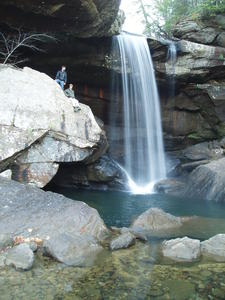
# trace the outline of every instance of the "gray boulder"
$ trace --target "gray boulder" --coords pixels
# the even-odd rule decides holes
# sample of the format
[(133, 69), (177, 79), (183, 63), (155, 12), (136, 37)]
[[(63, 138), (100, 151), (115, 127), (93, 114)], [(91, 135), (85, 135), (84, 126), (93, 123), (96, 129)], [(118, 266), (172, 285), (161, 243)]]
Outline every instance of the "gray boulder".
[(110, 244), (110, 249), (113, 250), (124, 249), (128, 248), (133, 245), (134, 245), (136, 241), (136, 237), (131, 233), (128, 231), (126, 231), (123, 233), (118, 237), (112, 240)]
[(27, 244), (21, 244), (19, 245), (14, 247), (9, 250), (8, 251), (6, 255), (5, 264), (8, 266), (12, 266), (16, 268), (18, 270), (28, 270), (32, 268), (34, 261), (34, 256), (33, 252)]
[(223, 202), (225, 201), (225, 175), (224, 171), (225, 167), (225, 157), (217, 160), (213, 161), (208, 164), (200, 166), (193, 171), (189, 176), (184, 194), (188, 197), (198, 197), (203, 199), (216, 201)]
[(101, 252), (103, 248), (99, 245), (93, 237), (86, 235), (80, 236), (82, 235), (73, 235), (62, 233), (56, 236), (52, 236), (50, 240), (45, 241), (43, 246), (44, 248), (44, 252), (54, 258), (58, 261), (65, 264), (69, 266), (84, 267), (91, 266), (93, 263), (97, 255)]
[(191, 239), (187, 237), (183, 237), (185, 238), (181, 238), (173, 239), (168, 241), (164, 241), (162, 245), (162, 250), (163, 256), (176, 261), (185, 262), (191, 262), (196, 260), (200, 258), (200, 242), (199, 240)]
[(44, 192), (38, 188), (5, 179), (0, 177), (0, 232), (3, 232), (7, 235), (11, 235), (14, 237), (21, 236), (25, 238), (30, 238), (30, 240), (37, 238), (44, 240), (60, 233), (79, 235), (87, 234), (98, 240), (102, 240), (107, 236), (108, 231), (103, 221), (96, 210), (90, 207), (85, 203), (69, 199), (61, 195), (50, 192)]
[(21, 182), (32, 183), (40, 187), (44, 186), (53, 178), (57, 171), (60, 163), (75, 162), (92, 162), (98, 159), (105, 151), (107, 147), (106, 139), (104, 133), (98, 125), (89, 107), (85, 105), (81, 104), (81, 111), (74, 113), (72, 104), (65, 95), (57, 83), (51, 78), (44, 74), (29, 68), (17, 69), (7, 66), (0, 65), (1, 82), (0, 91), (0, 137), (1, 141), (0, 148), (0, 172), (12, 166), (12, 178)]
[(216, 261), (223, 262), (225, 262), (225, 234), (219, 234), (215, 236), (214, 236), (208, 240), (201, 242), (201, 251), (202, 255), (212, 259)]
[(12, 246), (13, 242), (12, 236), (9, 234), (0, 234), (0, 251), (3, 250), (8, 247)]
[(145, 212), (138, 217), (133, 223), (131, 226), (132, 231), (133, 230), (142, 230), (150, 233), (169, 229), (178, 228), (182, 226), (183, 222), (182, 218), (178, 217), (176, 217), (170, 214), (165, 212), (161, 209), (157, 208), (151, 208)]

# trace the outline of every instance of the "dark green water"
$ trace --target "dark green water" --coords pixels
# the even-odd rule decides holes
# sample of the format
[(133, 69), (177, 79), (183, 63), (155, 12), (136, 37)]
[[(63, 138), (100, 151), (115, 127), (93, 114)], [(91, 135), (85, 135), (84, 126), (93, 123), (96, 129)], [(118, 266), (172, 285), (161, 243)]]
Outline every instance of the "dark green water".
[(193, 215), (210, 218), (225, 219), (225, 204), (217, 203), (210, 201), (206, 201), (202, 199), (193, 198), (193, 199), (175, 197), (161, 194), (143, 195), (133, 195), (128, 193), (108, 191), (99, 191), (77, 190), (68, 188), (66, 189), (57, 189), (57, 192), (62, 194), (72, 199), (83, 201), (92, 207), (96, 208), (103, 219), (108, 226), (129, 226), (135, 217), (152, 207), (157, 207), (162, 209), (165, 211), (177, 216), (193, 216)]

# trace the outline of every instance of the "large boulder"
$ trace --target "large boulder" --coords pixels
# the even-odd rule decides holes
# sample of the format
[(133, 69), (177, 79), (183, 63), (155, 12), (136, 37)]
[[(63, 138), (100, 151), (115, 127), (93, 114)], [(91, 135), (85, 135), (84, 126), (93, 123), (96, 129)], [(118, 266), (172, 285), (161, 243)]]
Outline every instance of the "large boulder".
[(202, 255), (219, 262), (225, 262), (225, 234), (219, 234), (215, 236), (214, 236), (211, 238), (202, 242), (201, 243), (201, 251)]
[(199, 259), (200, 255), (200, 242), (199, 240), (191, 239), (187, 237), (183, 237), (185, 238), (179, 238), (166, 241), (163, 242), (162, 246), (162, 250), (163, 256), (176, 261), (187, 262), (191, 262), (196, 260)]
[(178, 228), (182, 226), (183, 222), (182, 218), (178, 217), (176, 217), (170, 214), (165, 212), (161, 209), (157, 208), (151, 208), (145, 212), (138, 217), (131, 225), (131, 229), (136, 230), (142, 230), (150, 233), (165, 230), (176, 228)]
[(103, 221), (96, 210), (90, 207), (85, 203), (69, 199), (61, 195), (50, 192), (45, 192), (35, 187), (28, 185), (21, 184), (17, 182), (8, 180), (0, 177), (0, 232), (13, 237), (21, 236), (24, 238), (28, 238), (31, 240), (37, 238), (42, 241), (48, 239), (58, 234), (62, 233), (74, 235), (88, 235), (97, 240), (102, 240), (107, 236), (108, 231)]
[[(10, 27), (17, 28), (23, 27), (24, 30), (40, 32), (45, 32), (47, 27), (48, 32), (71, 34), (80, 37), (103, 36), (108, 35), (112, 26), (116, 19), (119, 10), (120, 0), (83, 0), (79, 1), (75, 0), (66, 0), (62, 1), (58, 0), (52, 1), (30, 0), (32, 1), (9, 0), (2, 0), (0, 4), (0, 13), (1, 23)], [(115, 26), (112, 27), (117, 29), (118, 20)]]
[(0, 66), (1, 79), (2, 83), (0, 87), (0, 136), (1, 140), (0, 151), (0, 172), (6, 169), (10, 166), (13, 172), (12, 178), (22, 182), (33, 183), (40, 187), (44, 186), (53, 178), (57, 171), (60, 163), (69, 162), (92, 162), (98, 159), (106, 149), (107, 145), (104, 133), (98, 125), (89, 107), (81, 104), (81, 111), (75, 113), (71, 103), (60, 88), (56, 82), (46, 75), (28, 68), (21, 70), (6, 66)]
[(216, 160), (204, 165), (202, 165), (195, 169), (189, 176), (185, 190), (184, 194), (188, 197), (198, 197), (202, 199), (210, 200), (214, 201), (223, 202), (225, 201), (225, 176), (224, 172), (225, 164), (225, 157), (220, 159)]
[(73, 235), (62, 233), (58, 235), (52, 236), (50, 240), (45, 241), (43, 246), (46, 254), (56, 259), (56, 260), (69, 266), (86, 267), (92, 265), (97, 255), (102, 251), (102, 247), (98, 245), (98, 244), (94, 238), (87, 235)]
[(34, 261), (34, 256), (33, 252), (27, 244), (21, 244), (19, 245), (14, 247), (9, 250), (8, 251), (6, 255), (5, 264), (5, 265), (14, 267), (18, 270), (28, 270), (32, 268)]

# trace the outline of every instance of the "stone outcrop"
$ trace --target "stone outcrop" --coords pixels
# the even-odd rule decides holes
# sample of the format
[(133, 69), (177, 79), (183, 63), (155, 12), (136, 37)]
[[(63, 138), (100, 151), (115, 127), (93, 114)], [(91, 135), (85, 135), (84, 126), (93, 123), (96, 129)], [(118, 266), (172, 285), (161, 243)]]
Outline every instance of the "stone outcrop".
[(179, 238), (166, 241), (163, 242), (162, 246), (162, 250), (163, 256), (175, 261), (186, 262), (191, 262), (196, 260), (200, 258), (200, 241), (195, 239), (191, 239), (187, 237), (183, 237), (185, 238)]
[(15, 237), (21, 236), (24, 238), (37, 238), (43, 241), (51, 238), (60, 233), (75, 235), (88, 235), (92, 237), (97, 241), (102, 240), (107, 236), (108, 231), (104, 223), (96, 210), (81, 202), (69, 199), (61, 195), (50, 192), (45, 192), (35, 187), (28, 185), (21, 184), (17, 182), (8, 180), (0, 177), (0, 232)]
[(98, 125), (89, 107), (81, 104), (81, 111), (74, 113), (72, 105), (69, 100), (64, 94), (56, 82), (46, 75), (28, 68), (21, 70), (16, 69), (6, 66), (1, 66), (0, 71), (2, 83), (0, 87), (0, 136), (1, 140), (0, 151), (0, 172), (11, 167), (12, 173), (12, 178), (22, 182), (32, 183), (40, 187), (45, 186), (54, 176), (57, 172), (60, 163), (82, 162), (87, 163), (94, 162), (104, 153), (107, 148), (107, 143), (104, 133)]
[(115, 33), (120, 30), (117, 18), (120, 2), (120, 0), (83, 0), (79, 1), (75, 0), (53, 1), (39, 1), (2, 0), (0, 4), (0, 17), (2, 25), (17, 28), (22, 28), (26, 31), (46, 32), (47, 31), (53, 33), (70, 34), (74, 36), (81, 37), (103, 36)]
[(208, 45), (211, 44), (223, 47), (225, 47), (224, 33), (225, 27), (225, 19), (224, 15), (218, 15), (215, 17), (209, 18), (196, 21), (187, 19), (180, 22), (176, 25), (173, 33), (175, 37), (186, 40)]

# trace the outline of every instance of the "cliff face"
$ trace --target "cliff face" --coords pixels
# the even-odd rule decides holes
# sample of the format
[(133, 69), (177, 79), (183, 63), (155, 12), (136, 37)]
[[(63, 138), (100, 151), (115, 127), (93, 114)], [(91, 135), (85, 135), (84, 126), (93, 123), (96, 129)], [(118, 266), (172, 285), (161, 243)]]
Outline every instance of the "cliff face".
[[(115, 21), (119, 11), (120, 0), (70, 0), (65, 0), (61, 1), (57, 0), (48, 0), (44, 1), (38, 0), (2, 0), (0, 4), (0, 24), (3, 26), (7, 26), (15, 28), (22, 28), (26, 31), (46, 32), (70, 34), (77, 37), (105, 36), (114, 33), (110, 30), (112, 25)], [(114, 30), (117, 30), (114, 25)]]

